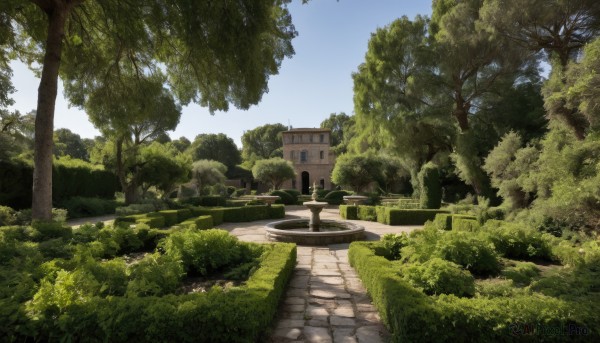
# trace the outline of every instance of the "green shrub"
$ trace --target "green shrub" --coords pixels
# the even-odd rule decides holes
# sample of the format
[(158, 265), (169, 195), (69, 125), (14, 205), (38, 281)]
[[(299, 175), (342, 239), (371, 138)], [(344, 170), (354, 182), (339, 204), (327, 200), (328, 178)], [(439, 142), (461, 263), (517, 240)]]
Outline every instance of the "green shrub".
[(171, 234), (165, 242), (164, 247), (166, 254), (176, 260), (181, 260), (185, 268), (188, 272), (197, 273), (201, 275), (205, 275), (209, 273), (240, 262), (241, 254), (240, 246), (237, 237), (230, 235), (227, 231), (221, 230), (211, 229), (202, 231), (185, 230)]
[(60, 202), (60, 206), (68, 211), (69, 218), (77, 218), (103, 215), (116, 213), (115, 212), (117, 205), (116, 201), (97, 198), (88, 198), (76, 196)]
[(177, 209), (177, 217), (178, 222), (182, 222), (192, 217), (193, 215), (191, 210), (189, 209)]
[[(281, 206), (277, 209), (271, 209), (267, 206), (263, 205), (257, 206), (248, 206), (232, 208), (227, 208), (223, 209), (223, 222), (245, 222), (259, 220), (270, 219), (271, 214), (279, 216), (281, 213)], [(273, 208), (275, 205), (270, 206)]]
[(178, 210), (164, 210), (157, 213), (159, 213), (164, 217), (165, 221), (165, 226), (169, 227), (174, 225), (180, 222), (180, 221), (178, 217)]
[(270, 195), (274, 196), (278, 196), (281, 198), (275, 202), (279, 204), (290, 205), (294, 205), (296, 204), (298, 200), (297, 195), (281, 190), (275, 190), (270, 193)]
[(456, 214), (452, 216), (452, 230), (463, 231), (468, 231), (472, 232), (479, 231), (480, 227), (479, 223), (475, 217), (466, 215), (460, 215)]
[(486, 225), (486, 232), (488, 233), (490, 241), (494, 244), (497, 250), (505, 257), (519, 259), (542, 259), (550, 261), (553, 257), (548, 241), (544, 237), (542, 233), (529, 228), (524, 227), (518, 224), (503, 222), (492, 221), (489, 225)]
[(470, 232), (460, 231), (450, 231), (444, 233), (443, 237), (438, 241), (433, 255), (458, 264), (478, 275), (495, 275), (500, 271), (501, 265), (498, 257), (493, 245), (483, 238)]
[(452, 227), (453, 221), (453, 215), (446, 213), (438, 213), (437, 215), (436, 213), (434, 220), (433, 219), (433, 224), (437, 229), (441, 230), (445, 230), (447, 231), (452, 230), (453, 226)]
[(216, 225), (223, 223), (224, 209), (225, 208), (217, 208), (197, 207), (193, 207), (191, 208), (193, 216), (211, 215), (213, 218), (213, 224)]
[[(350, 246), (348, 257), (351, 265), (355, 268), (379, 312), (381, 319), (391, 333), (393, 342), (468, 342), (477, 342), (536, 341), (540, 340), (549, 341), (593, 341), (600, 340), (600, 324), (597, 318), (598, 305), (591, 301), (563, 300), (535, 294), (514, 293), (513, 297), (486, 297), (462, 298), (451, 295), (428, 296), (413, 287), (397, 273), (397, 264), (375, 254), (376, 244), (369, 242), (353, 242)], [(533, 331), (527, 336), (513, 336), (519, 332), (514, 329), (525, 329), (518, 323), (543, 323), (549, 327), (564, 328), (569, 326), (587, 329), (587, 336), (549, 336), (543, 331)]]
[(373, 206), (359, 205), (357, 211), (358, 219), (368, 221), (377, 221), (377, 214), (375, 206)]
[(422, 209), (439, 209), (441, 204), (442, 196), (442, 191), (439, 172), (439, 167), (430, 161), (422, 167), (418, 175), (419, 183), (421, 189), (420, 194), (420, 204)]
[(436, 214), (441, 213), (449, 213), (443, 210), (430, 209), (410, 210), (400, 209), (396, 209), (388, 207), (384, 207), (381, 217), (378, 214), (378, 221), (388, 225), (423, 225), (426, 221), (434, 219)]
[(57, 238), (61, 238), (66, 240), (72, 238), (73, 231), (69, 226), (65, 226), (63, 222), (49, 221), (34, 221), (31, 226), (32, 227), (32, 231), (30, 235), (32, 241), (40, 242), (45, 240)]
[(137, 218), (135, 221), (136, 224), (145, 224), (152, 228), (161, 228), (166, 226), (165, 223), (165, 217), (161, 216), (146, 216), (142, 218)]
[(219, 196), (203, 196), (199, 197), (193, 197), (182, 200), (180, 200), (180, 203), (195, 206), (215, 207), (218, 206), (226, 206), (227, 200), (225, 197)]
[(507, 279), (511, 280), (516, 284), (522, 286), (526, 286), (530, 284), (534, 278), (540, 275), (540, 271), (536, 265), (530, 262), (514, 262), (512, 266), (508, 266), (502, 271), (501, 275)]
[(269, 209), (269, 214), (268, 219), (283, 219), (285, 216), (285, 207), (281, 205), (271, 205)]
[(7, 226), (16, 224), (16, 211), (9, 207), (5, 206), (0, 206), (0, 226)]
[(115, 210), (115, 214), (118, 216), (126, 216), (138, 214), (142, 214), (155, 211), (156, 207), (152, 204), (131, 204), (127, 206), (117, 207)]
[(464, 270), (457, 264), (438, 258), (433, 258), (421, 264), (420, 263), (403, 265), (400, 270), (400, 275), (414, 287), (418, 289), (422, 289), (425, 293), (430, 295), (447, 294), (453, 294), (460, 297), (463, 296), (470, 297), (474, 295), (475, 291), (475, 285), (473, 276), (468, 271)]
[(339, 207), (340, 215), (343, 219), (350, 220), (357, 220), (358, 218), (358, 210), (357, 206), (345, 205), (340, 205)]
[(331, 205), (339, 205), (343, 203), (343, 197), (346, 196), (351, 195), (352, 193), (342, 190), (335, 190), (337, 191), (332, 191), (326, 194), (324, 198), (323, 197), (324, 201)]
[(204, 230), (214, 228), (212, 216), (208, 215), (204, 215), (206, 216), (200, 216), (195, 218), (189, 219), (181, 223), (180, 222), (180, 226), (184, 228), (188, 228), (196, 230)]
[(126, 292), (128, 296), (160, 296), (175, 292), (185, 274), (185, 271), (181, 262), (167, 256), (156, 253), (147, 255), (140, 261), (130, 267), (130, 275), (131, 281), (127, 284), (127, 288)]
[(399, 260), (401, 257), (401, 249), (409, 244), (409, 240), (408, 236), (404, 233), (399, 234), (387, 234), (383, 235), (381, 241), (384, 252), (383, 256), (390, 260)]

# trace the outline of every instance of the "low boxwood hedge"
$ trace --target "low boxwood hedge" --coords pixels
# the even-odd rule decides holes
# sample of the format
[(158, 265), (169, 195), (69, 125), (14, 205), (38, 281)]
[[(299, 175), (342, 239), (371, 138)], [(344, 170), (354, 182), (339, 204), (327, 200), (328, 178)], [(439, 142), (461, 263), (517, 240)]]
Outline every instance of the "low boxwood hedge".
[(214, 227), (213, 223), (213, 219), (212, 216), (208, 215), (203, 215), (205, 216), (200, 216), (195, 218), (191, 218), (187, 220), (180, 223), (179, 226), (182, 227), (186, 227), (199, 230), (203, 230), (210, 229)]
[(216, 225), (223, 223), (223, 217), (224, 209), (219, 207), (203, 207), (200, 206), (196, 207), (192, 207), (191, 209), (193, 213), (193, 215), (197, 216), (206, 215), (211, 215), (213, 219), (213, 224)]
[(164, 210), (157, 213), (159, 213), (164, 217), (165, 221), (165, 226), (169, 227), (181, 222), (178, 217), (178, 210)]
[(446, 213), (439, 213), (434, 217), (433, 224), (437, 229), (438, 229), (447, 231), (452, 230), (452, 226), (453, 218), (452, 214)]
[[(412, 286), (399, 275), (396, 263), (374, 253), (380, 246), (380, 242), (355, 242), (350, 245), (349, 254), (350, 264), (355, 268), (378, 310), (382, 320), (391, 332), (393, 342), (475, 342), (548, 341), (546, 342), (600, 341), (600, 324), (597, 317), (597, 305), (591, 306), (591, 302), (583, 302), (578, 299), (554, 298), (537, 293), (521, 294), (510, 297), (486, 297), (462, 298), (452, 295), (428, 296)], [(574, 333), (571, 329), (578, 330), (579, 334)]]
[(352, 220), (357, 220), (358, 218), (358, 210), (357, 206), (347, 205), (340, 205), (339, 207), (340, 215), (343, 219)]
[(382, 222), (388, 225), (422, 225), (429, 220), (433, 220), (438, 213), (448, 213), (448, 211), (435, 209), (420, 209), (416, 210), (412, 209), (397, 209), (389, 207), (384, 207), (380, 212), (383, 218), (378, 217), (378, 221)]
[(463, 231), (469, 231), (474, 232), (479, 230), (480, 226), (475, 216), (464, 215), (454, 214), (452, 217), (452, 230)]

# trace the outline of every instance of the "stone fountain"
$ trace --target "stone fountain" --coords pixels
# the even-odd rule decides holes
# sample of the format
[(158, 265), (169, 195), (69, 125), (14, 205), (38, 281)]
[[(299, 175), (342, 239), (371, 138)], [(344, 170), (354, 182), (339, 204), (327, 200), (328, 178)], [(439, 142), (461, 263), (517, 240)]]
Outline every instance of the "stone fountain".
[(313, 184), (313, 188), (312, 201), (305, 202), (302, 204), (310, 209), (311, 215), (310, 219), (293, 219), (274, 222), (266, 225), (266, 234), (268, 239), (273, 241), (290, 242), (302, 245), (325, 245), (343, 243), (348, 243), (353, 241), (362, 239), (364, 236), (364, 227), (358, 225), (353, 223), (330, 220), (320, 220), (320, 213), (327, 204), (326, 202), (318, 202), (316, 184)]

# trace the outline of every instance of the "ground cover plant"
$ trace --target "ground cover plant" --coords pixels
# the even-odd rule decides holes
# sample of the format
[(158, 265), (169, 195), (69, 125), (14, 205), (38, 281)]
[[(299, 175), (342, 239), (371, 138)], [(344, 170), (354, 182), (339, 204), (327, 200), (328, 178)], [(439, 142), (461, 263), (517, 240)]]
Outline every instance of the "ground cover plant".
[(6, 226), (0, 228), (0, 323), (0, 335), (7, 341), (66, 341), (117, 342), (170, 341), (231, 342), (256, 342), (271, 322), (295, 263), (295, 246), (288, 244), (259, 244), (242, 242), (222, 230), (204, 230), (174, 227), (167, 230), (152, 229), (145, 224), (108, 226), (86, 224), (75, 230), (58, 223), (36, 223), (31, 226)]
[(372, 297), (384, 323), (391, 331), (394, 342), (413, 341), (497, 341), (501, 342), (522, 341), (595, 341), (600, 339), (600, 320), (597, 315), (600, 310), (600, 245), (596, 237), (575, 233), (571, 239), (560, 238), (509, 222), (491, 220), (470, 230), (448, 230), (431, 222), (410, 234), (386, 235), (378, 242), (356, 242), (351, 244), (349, 258)]

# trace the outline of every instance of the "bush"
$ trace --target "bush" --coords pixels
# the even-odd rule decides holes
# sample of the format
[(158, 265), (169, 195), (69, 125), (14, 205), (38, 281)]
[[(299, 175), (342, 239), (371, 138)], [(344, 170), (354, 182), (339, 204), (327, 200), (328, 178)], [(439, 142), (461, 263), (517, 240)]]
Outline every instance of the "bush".
[(526, 228), (518, 224), (495, 221), (490, 221), (485, 227), (491, 241), (499, 252), (505, 257), (519, 259), (541, 259), (551, 261), (553, 257), (548, 240), (544, 238), (543, 234), (530, 228)]
[(182, 260), (185, 269), (189, 272), (205, 275), (209, 273), (240, 262), (241, 256), (241, 250), (237, 237), (230, 235), (227, 231), (212, 229), (211, 230), (199, 231), (186, 230), (174, 233), (169, 236), (165, 242), (164, 247), (167, 256), (171, 257), (175, 260)]
[(356, 206), (344, 205), (340, 205), (339, 207), (340, 215), (343, 219), (350, 220), (357, 220), (358, 218), (358, 209)]
[(178, 210), (165, 210), (157, 212), (164, 217), (165, 221), (165, 226), (169, 227), (174, 225), (180, 222), (178, 215)]
[(131, 204), (127, 206), (117, 207), (115, 210), (115, 214), (118, 216), (125, 216), (138, 214), (142, 214), (155, 211), (155, 206), (152, 204)]
[(290, 205), (294, 205), (298, 202), (297, 196), (295, 196), (285, 191), (279, 190), (275, 190), (270, 193), (270, 195), (274, 196), (278, 196), (281, 198), (275, 202), (279, 204)]
[(192, 207), (191, 210), (193, 215), (196, 216), (207, 215), (211, 215), (213, 218), (213, 224), (216, 225), (223, 223), (224, 209), (222, 208), (214, 208), (196, 207)]
[(513, 266), (509, 266), (502, 271), (502, 276), (507, 279), (511, 280), (516, 284), (520, 286), (528, 286), (532, 281), (536, 277), (540, 275), (540, 271), (534, 263), (528, 262), (515, 262)]
[(418, 289), (422, 289), (424, 293), (431, 295), (448, 294), (452, 294), (460, 297), (464, 296), (469, 297), (473, 296), (475, 292), (475, 285), (473, 276), (468, 271), (464, 270), (457, 264), (438, 258), (433, 258), (420, 265), (420, 263), (403, 265), (400, 270), (400, 275), (414, 287)]
[(437, 215), (436, 213), (434, 220), (433, 219), (433, 224), (437, 229), (441, 230), (445, 230), (447, 231), (452, 230), (453, 216), (453, 215), (446, 213), (438, 213)]
[(15, 224), (17, 219), (16, 215), (16, 211), (9, 207), (5, 206), (0, 206), (0, 226), (6, 226), (13, 225)]
[(285, 207), (280, 205), (271, 205), (269, 209), (269, 214), (268, 219), (283, 219), (285, 216)]
[(388, 207), (383, 207), (382, 212), (382, 216), (378, 216), (378, 221), (388, 225), (422, 225), (429, 220), (433, 220), (438, 213), (448, 213), (447, 211), (441, 210), (430, 209), (412, 210), (396, 209)]
[(194, 197), (186, 199), (180, 200), (180, 203), (195, 206), (204, 206), (209, 207), (222, 206), (226, 206), (227, 200), (225, 197), (219, 196), (201, 196), (199, 197)]
[(137, 218), (135, 221), (136, 224), (145, 224), (149, 226), (151, 228), (162, 228), (166, 226), (165, 223), (165, 217), (161, 216), (146, 216), (143, 218)]
[(181, 223), (180, 224), (181, 227), (199, 230), (203, 230), (210, 229), (214, 227), (213, 222), (213, 218), (209, 215), (204, 215), (206, 216), (201, 216), (191, 219), (189, 219)]
[[(552, 298), (536, 294), (515, 294), (515, 296), (491, 298), (485, 297), (461, 298), (451, 295), (427, 296), (398, 275), (397, 262), (392, 262), (374, 253), (379, 244), (370, 242), (353, 242), (350, 246), (348, 257), (350, 263), (356, 270), (372, 298), (383, 322), (391, 333), (393, 342), (448, 342), (452, 341), (465, 342), (500, 342), (522, 340), (567, 341), (571, 340), (586, 341), (600, 341), (600, 326), (597, 319), (597, 305), (590, 305), (594, 302), (572, 301)], [(541, 323), (558, 328), (575, 327), (587, 330), (587, 335), (577, 336), (548, 336), (545, 331), (537, 330), (532, 331), (526, 336), (513, 336), (519, 332), (514, 329), (525, 329), (519, 323)]]
[(351, 193), (343, 190), (338, 190), (336, 191), (332, 191), (325, 195), (324, 200), (326, 202), (331, 205), (339, 205), (343, 203), (343, 197), (346, 196), (351, 195)]
[(269, 219), (269, 210), (268, 206), (264, 205), (260, 205), (258, 206), (248, 206), (233, 208), (228, 208), (224, 209), (223, 221), (227, 222), (245, 222), (258, 220)]
[(96, 198), (73, 197), (61, 202), (61, 207), (67, 209), (69, 218), (77, 218), (103, 215), (116, 213), (115, 212), (117, 205), (116, 201)]
[(452, 230), (463, 231), (469, 231), (474, 232), (479, 230), (480, 228), (479, 222), (477, 220), (474, 216), (453, 214), (452, 217)]
[(422, 209), (439, 209), (441, 204), (442, 194), (439, 171), (439, 167), (433, 163), (429, 162), (422, 167), (418, 175), (419, 183), (421, 189), (420, 194), (420, 204)]
[(458, 231), (443, 232), (445, 234), (438, 240), (433, 257), (439, 257), (458, 264), (478, 275), (495, 275), (500, 271), (501, 265), (493, 245), (486, 240), (470, 232)]
[(73, 231), (69, 226), (65, 226), (63, 222), (51, 221), (50, 222), (44, 221), (34, 221), (31, 226), (33, 231), (29, 234), (32, 241), (39, 242), (51, 239), (57, 238), (61, 238), (67, 240), (72, 237)]
[(409, 240), (408, 236), (404, 233), (400, 234), (386, 234), (382, 237), (381, 241), (384, 252), (383, 256), (390, 260), (400, 260), (401, 256), (401, 249), (409, 244)]
[(357, 211), (358, 219), (368, 221), (377, 221), (377, 216), (376, 207), (372, 206), (359, 205)]
[(181, 262), (167, 256), (156, 253), (145, 256), (142, 260), (131, 266), (130, 271), (130, 276), (131, 280), (127, 285), (126, 295), (130, 296), (160, 296), (175, 292), (185, 274), (185, 271)]

